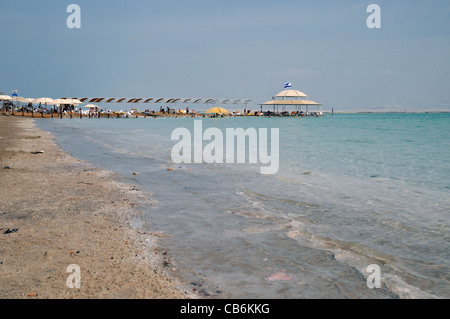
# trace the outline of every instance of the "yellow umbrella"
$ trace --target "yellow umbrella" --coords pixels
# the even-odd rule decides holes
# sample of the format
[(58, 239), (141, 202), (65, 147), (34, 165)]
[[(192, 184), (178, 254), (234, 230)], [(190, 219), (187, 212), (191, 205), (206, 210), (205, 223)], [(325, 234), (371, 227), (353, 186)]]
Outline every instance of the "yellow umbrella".
[(231, 113), (227, 110), (223, 108), (219, 107), (215, 107), (210, 109), (205, 113), (210, 114), (219, 114), (230, 115)]

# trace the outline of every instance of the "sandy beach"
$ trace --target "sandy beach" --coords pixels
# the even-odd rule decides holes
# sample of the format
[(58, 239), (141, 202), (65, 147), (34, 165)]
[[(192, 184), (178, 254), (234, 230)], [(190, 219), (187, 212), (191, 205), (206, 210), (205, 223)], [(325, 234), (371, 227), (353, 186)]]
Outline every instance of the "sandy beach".
[[(98, 169), (70, 156), (57, 146), (52, 135), (36, 128), (31, 118), (0, 116), (0, 298), (7, 299), (35, 298), (44, 299), (150, 298), (163, 299), (175, 299), (196, 297), (185, 291), (183, 284), (168, 274), (171, 256), (158, 247), (158, 238), (165, 235), (156, 231), (150, 232), (138, 227), (133, 227), (133, 221), (141, 215), (140, 206), (152, 203), (151, 195), (140, 191), (136, 186), (119, 182), (114, 173)], [(68, 265), (80, 266), (81, 288), (69, 288), (66, 282), (71, 273), (67, 272)]]

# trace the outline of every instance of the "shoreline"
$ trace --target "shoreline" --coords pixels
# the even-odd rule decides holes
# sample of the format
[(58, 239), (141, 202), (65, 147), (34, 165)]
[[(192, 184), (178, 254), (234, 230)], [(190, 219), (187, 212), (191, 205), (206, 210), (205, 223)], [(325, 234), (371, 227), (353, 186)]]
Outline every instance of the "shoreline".
[(42, 112), (29, 113), (15, 112), (14, 114), (6, 113), (0, 113), (8, 117), (30, 118), (35, 119), (97, 119), (101, 118), (106, 119), (128, 119), (139, 118), (143, 119), (152, 118), (193, 118), (193, 119), (230, 117), (231, 118), (237, 118), (260, 117), (264, 118), (295, 117), (318, 117), (338, 115), (367, 114), (413, 114), (417, 115), (430, 114), (449, 114), (450, 111), (356, 111), (325, 111), (320, 115), (313, 115), (314, 112), (308, 115), (303, 116), (300, 114), (281, 114), (275, 113), (268, 115), (251, 114), (247, 115), (215, 115), (199, 113), (197, 114), (162, 114), (158, 113), (150, 114), (146, 114), (141, 112), (132, 114), (128, 114), (126, 112), (101, 113), (98, 115), (91, 115), (93, 116), (74, 114), (63, 114), (62, 116), (58, 113), (40, 113)]
[[(0, 275), (0, 299), (171, 299), (200, 298), (187, 290), (188, 286), (169, 274), (170, 256), (158, 247), (158, 238), (166, 235), (153, 230), (149, 231), (135, 225), (144, 212), (139, 208), (152, 203), (151, 194), (140, 191), (136, 186), (118, 181), (116, 173), (96, 168), (65, 153), (56, 143), (52, 135), (37, 128), (31, 118), (0, 116)], [(67, 272), (68, 265), (78, 265), (80, 269), (81, 288), (69, 288), (66, 283), (71, 273)]]

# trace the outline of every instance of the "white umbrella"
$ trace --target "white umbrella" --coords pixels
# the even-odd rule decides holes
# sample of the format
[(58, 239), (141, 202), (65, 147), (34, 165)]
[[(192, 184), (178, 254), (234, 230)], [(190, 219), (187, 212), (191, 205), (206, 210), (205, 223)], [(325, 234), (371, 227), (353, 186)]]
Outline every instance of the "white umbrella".
[(5, 111), (5, 108), (4, 101), (11, 101), (13, 99), (10, 96), (6, 95), (0, 95), (0, 100), (2, 100), (3, 102), (3, 111)]
[(17, 105), (19, 109), (20, 107), (20, 103), (26, 103), (24, 102), (25, 98), (23, 97), (16, 97)]
[[(31, 98), (24, 98), (23, 101), (23, 103), (34, 103), (35, 99)], [(32, 104), (31, 107), (33, 108)]]
[(55, 105), (54, 104), (54, 100), (52, 98), (48, 98), (42, 97), (44, 98), (39, 98), (34, 101), (34, 103), (45, 104), (45, 108), (47, 108), (47, 104)]
[[(76, 105), (84, 103), (77, 99), (73, 99), (64, 98), (60, 99), (54, 100), (55, 104), (58, 105), (62, 106), (63, 105)], [(61, 112), (62, 114), (62, 109)]]
[(54, 103), (54, 100), (51, 98), (39, 98), (34, 101), (36, 103), (40, 103), (49, 104)]
[(65, 104), (70, 104), (65, 100), (67, 99), (57, 99), (55, 100), (54, 101), (55, 105), (59, 105), (60, 106), (60, 110), (61, 116), (62, 118), (62, 105)]
[[(35, 99), (31, 98), (18, 97), (17, 100), (17, 102), (22, 103), (31, 103), (35, 101), (33, 100)], [(20, 103), (18, 106), (20, 107)], [(22, 112), (24, 111), (22, 108)]]
[(57, 105), (63, 104), (72, 105), (76, 105), (84, 103), (82, 102), (77, 99), (69, 99), (61, 98), (63, 99), (58, 99), (54, 100), (54, 103)]
[(75, 105), (82, 104), (84, 103), (77, 99), (65, 99), (70, 102), (66, 104), (68, 104)]
[(89, 104), (84, 107), (86, 108), (92, 108), (90, 109), (94, 108), (98, 108), (98, 106), (93, 104)]
[(11, 101), (12, 99), (10, 96), (6, 95), (0, 95), (0, 100), (7, 101)]
[(56, 104), (54, 105), (69, 104), (68, 102), (67, 104), (65, 99), (55, 99), (53, 102)]
[(76, 105), (84, 103), (77, 99), (61, 98), (63, 99), (59, 99), (55, 100), (56, 104), (61, 104)]

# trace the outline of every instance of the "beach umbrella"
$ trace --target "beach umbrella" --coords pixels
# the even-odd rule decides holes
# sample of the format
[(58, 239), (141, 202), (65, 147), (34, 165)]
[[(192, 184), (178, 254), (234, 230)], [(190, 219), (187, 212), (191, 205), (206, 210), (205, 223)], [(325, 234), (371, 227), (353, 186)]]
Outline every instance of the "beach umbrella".
[(23, 97), (16, 97), (17, 105), (19, 109), (20, 107), (20, 103), (25, 103), (25, 98)]
[(5, 104), (4, 106), (5, 101), (11, 101), (12, 99), (13, 98), (7, 95), (0, 95), (0, 100), (2, 100), (3, 106), (3, 110), (5, 110)]
[(64, 103), (62, 104), (76, 105), (84, 103), (79, 100), (75, 98), (71, 98), (69, 99), (60, 99), (64, 101)]
[(34, 103), (35, 99), (33, 98), (24, 98), (23, 101), (23, 103), (31, 103), (31, 107), (33, 107), (32, 104)]
[(0, 95), (0, 100), (7, 101), (11, 101), (12, 99), (13, 98), (7, 95)]
[(54, 105), (51, 103), (54, 103), (54, 100), (51, 98), (47, 98), (43, 97), (45, 98), (39, 98), (35, 100), (35, 103), (47, 104), (51, 104)]
[(84, 103), (77, 99), (66, 99), (62, 98), (64, 99), (58, 99), (54, 100), (55, 105), (76, 105)]
[(62, 105), (69, 104), (67, 99), (57, 99), (55, 100), (54, 101), (55, 105), (59, 105), (60, 113), (62, 118)]
[[(18, 107), (20, 107), (20, 103), (30, 103), (31, 101), (31, 103), (35, 100), (32, 98), (27, 98), (21, 97), (17, 97), (16, 101), (18, 102)], [(24, 112), (23, 108), (22, 110), (22, 114)]]
[(83, 102), (77, 99), (70, 99), (72, 104), (74, 105), (83, 104)]
[(48, 98), (44, 97), (43, 98), (39, 98), (34, 101), (34, 103), (45, 104), (45, 107), (46, 109), (48, 104), (53, 105), (54, 105), (54, 100), (52, 98)]
[(89, 108), (92, 112), (93, 109), (97, 109), (100, 107), (94, 104), (89, 104), (85, 106), (85, 108)]
[[(57, 102), (57, 100), (51, 99), (51, 101), (48, 101), (45, 106), (46, 106), (47, 109), (47, 105), (59, 105)], [(52, 114), (53, 112), (53, 107), (52, 109)]]
[(32, 98), (28, 98), (20, 97), (18, 99), (19, 102), (24, 103), (32, 103), (36, 100)]
[(210, 114), (214, 114), (227, 115), (232, 114), (229, 111), (223, 108), (219, 107), (215, 107), (210, 109), (205, 113)]
[(57, 105), (68, 104), (70, 104), (66, 102), (66, 99), (58, 99), (54, 100), (54, 103)]

